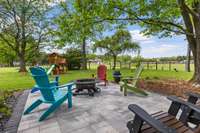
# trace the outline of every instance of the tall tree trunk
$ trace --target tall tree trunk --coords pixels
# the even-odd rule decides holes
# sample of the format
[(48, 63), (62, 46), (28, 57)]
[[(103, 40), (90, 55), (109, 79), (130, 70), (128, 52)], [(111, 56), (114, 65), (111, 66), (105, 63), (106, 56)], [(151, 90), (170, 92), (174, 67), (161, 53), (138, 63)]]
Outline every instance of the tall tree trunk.
[(191, 81), (193, 81), (191, 82), (195, 81), (196, 77), (197, 74), (198, 76), (197, 70), (198, 72), (197, 58), (196, 52), (197, 54), (196, 45), (196, 40), (193, 45), (189, 45), (192, 46), (194, 46), (195, 44), (195, 49), (191, 47), (192, 55), (193, 55), (194, 65), (194, 72), (193, 77), (189, 80)]
[(195, 36), (196, 46), (196, 53), (193, 53), (195, 66), (194, 80), (199, 86), (200, 84), (200, 16), (199, 18), (200, 12), (200, 2), (198, 1), (193, 1), (193, 5), (192, 8), (194, 9), (192, 9), (195, 13), (196, 14), (191, 14), (192, 16), (193, 21), (194, 25)]
[(116, 65), (117, 57), (116, 55), (113, 55), (113, 68), (111, 69), (115, 70), (116, 69)]
[(86, 50), (86, 38), (83, 38), (82, 47), (82, 52), (83, 56), (82, 61), (82, 68), (83, 70), (87, 70), (87, 63)]
[(196, 66), (195, 64), (196, 69), (194, 70), (196, 70), (195, 75), (195, 82), (199, 84), (200, 84), (200, 18), (194, 17), (193, 20), (194, 20), (194, 24), (196, 35), (196, 54), (195, 52), (196, 55), (194, 61), (195, 59), (195, 62)]
[[(19, 53), (20, 67), (19, 72), (27, 72), (26, 68), (25, 53), (26, 46), (27, 42), (26, 37), (26, 24), (25, 26), (26, 22), (26, 16), (25, 18), (26, 14), (26, 9), (23, 9), (22, 12), (21, 21), (22, 33), (22, 37), (21, 44), (19, 52), (21, 53)], [(23, 4), (25, 4), (25, 0), (23, 0)]]
[[(182, 16), (185, 24), (186, 30), (188, 33), (192, 33), (190, 34), (192, 35), (186, 34), (186, 37), (190, 46), (193, 55), (194, 61), (194, 73), (192, 78), (191, 81), (196, 82), (198, 84), (200, 84), (200, 18), (193, 15), (190, 17), (191, 13), (187, 11), (189, 10), (185, 7), (186, 4), (184, 0), (178, 0), (178, 4), (179, 4)], [(194, 11), (194, 7), (199, 8), (199, 3), (197, 2), (198, 3), (193, 3), (193, 9), (190, 9)], [(199, 11), (198, 9), (197, 11)]]
[(12, 60), (9, 61), (9, 66), (12, 67), (14, 67), (14, 61)]
[(188, 45), (187, 52), (187, 56), (186, 67), (186, 71), (188, 72), (192, 71), (190, 69), (190, 64), (191, 54), (191, 50), (189, 44)]
[(20, 54), (19, 56), (19, 60), (20, 64), (19, 72), (27, 72), (25, 59), (25, 55), (24, 54)]

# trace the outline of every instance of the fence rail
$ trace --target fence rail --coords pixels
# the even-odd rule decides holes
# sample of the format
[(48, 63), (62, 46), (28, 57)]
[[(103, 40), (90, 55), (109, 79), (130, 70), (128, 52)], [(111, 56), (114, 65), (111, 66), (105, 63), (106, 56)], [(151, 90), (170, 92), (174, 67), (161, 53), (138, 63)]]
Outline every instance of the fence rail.
[[(149, 70), (161, 70), (176, 71), (174, 70), (181, 71), (186, 71), (186, 64), (181, 62), (173, 61), (168, 61), (162, 62), (156, 61), (158, 62), (142, 62), (144, 65), (144, 69)], [(117, 62), (116, 67), (116, 69), (121, 69), (125, 68), (128, 69), (135, 69), (137, 65), (137, 63), (131, 62), (132, 63), (127, 63)], [(98, 63), (90, 63), (92, 62), (88, 63), (88, 69), (96, 69), (98, 65)], [(104, 62), (102, 63), (106, 65), (108, 69), (112, 69), (113, 63), (109, 62)], [(195, 70), (194, 69), (194, 64), (190, 64), (191, 71)]]

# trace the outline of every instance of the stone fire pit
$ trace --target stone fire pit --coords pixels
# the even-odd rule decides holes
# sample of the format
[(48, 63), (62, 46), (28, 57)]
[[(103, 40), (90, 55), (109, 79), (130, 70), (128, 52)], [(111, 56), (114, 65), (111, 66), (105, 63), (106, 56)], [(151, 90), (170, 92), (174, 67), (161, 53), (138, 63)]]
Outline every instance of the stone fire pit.
[[(95, 79), (79, 79), (75, 81), (75, 83), (76, 87), (74, 92), (73, 93), (74, 96), (79, 95), (85, 95), (94, 96), (94, 92), (95, 93), (100, 91), (100, 88), (96, 87), (96, 83), (100, 82), (99, 81)], [(86, 90), (87, 92), (84, 91)]]

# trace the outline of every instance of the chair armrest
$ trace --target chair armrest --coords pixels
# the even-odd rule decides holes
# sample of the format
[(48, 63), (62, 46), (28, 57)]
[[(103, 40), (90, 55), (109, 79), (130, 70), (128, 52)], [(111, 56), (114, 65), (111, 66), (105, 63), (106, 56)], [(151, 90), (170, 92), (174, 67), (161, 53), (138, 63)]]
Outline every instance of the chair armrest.
[(135, 80), (140, 78), (135, 78), (127, 77), (122, 79), (123, 80), (133, 80), (134, 79)]
[(122, 81), (125, 80), (137, 80), (142, 78), (140, 78), (128, 77), (124, 77), (124, 79), (122, 76)]
[(72, 82), (70, 83), (58, 86), (54, 86), (50, 88), (62, 88), (69, 87), (74, 85), (74, 82)]
[(191, 103), (180, 99), (176, 96), (168, 96), (167, 98), (173, 102), (175, 102), (188, 107), (194, 111), (198, 113), (200, 113), (200, 107), (195, 105)]
[(160, 132), (165, 133), (176, 133), (176, 131), (174, 129), (170, 128), (154, 118), (150, 115), (144, 110), (138, 106), (134, 104), (132, 104), (128, 106), (129, 110), (131, 110), (134, 114), (135, 112), (135, 115), (139, 116), (143, 121), (147, 123), (154, 128)]
[(195, 93), (191, 92), (187, 92), (186, 95), (189, 96), (190, 96), (200, 99), (200, 94)]

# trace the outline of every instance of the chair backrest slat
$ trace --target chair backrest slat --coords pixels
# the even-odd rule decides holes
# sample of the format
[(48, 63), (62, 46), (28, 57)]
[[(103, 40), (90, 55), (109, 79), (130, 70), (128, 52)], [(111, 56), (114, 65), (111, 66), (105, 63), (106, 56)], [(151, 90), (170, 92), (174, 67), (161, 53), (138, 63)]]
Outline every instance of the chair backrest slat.
[(46, 69), (44, 69), (41, 67), (32, 67), (31, 66), (30, 71), (38, 87), (39, 88), (42, 95), (44, 99), (44, 100), (49, 101), (53, 101), (55, 100), (53, 90), (49, 88), (51, 87), (50, 84), (48, 76), (45, 70)]
[(52, 65), (51, 66), (48, 70), (47, 73), (48, 76), (50, 74), (55, 67), (57, 65), (54, 64)]
[(134, 75), (135, 80), (133, 80), (132, 84), (135, 86), (137, 82), (137, 80), (138, 80), (141, 73), (143, 69), (144, 65), (141, 63), (136, 69)]
[(99, 65), (97, 69), (97, 75), (98, 79), (102, 80), (106, 80), (106, 78), (107, 74), (106, 76), (107, 71), (107, 67), (104, 65)]

